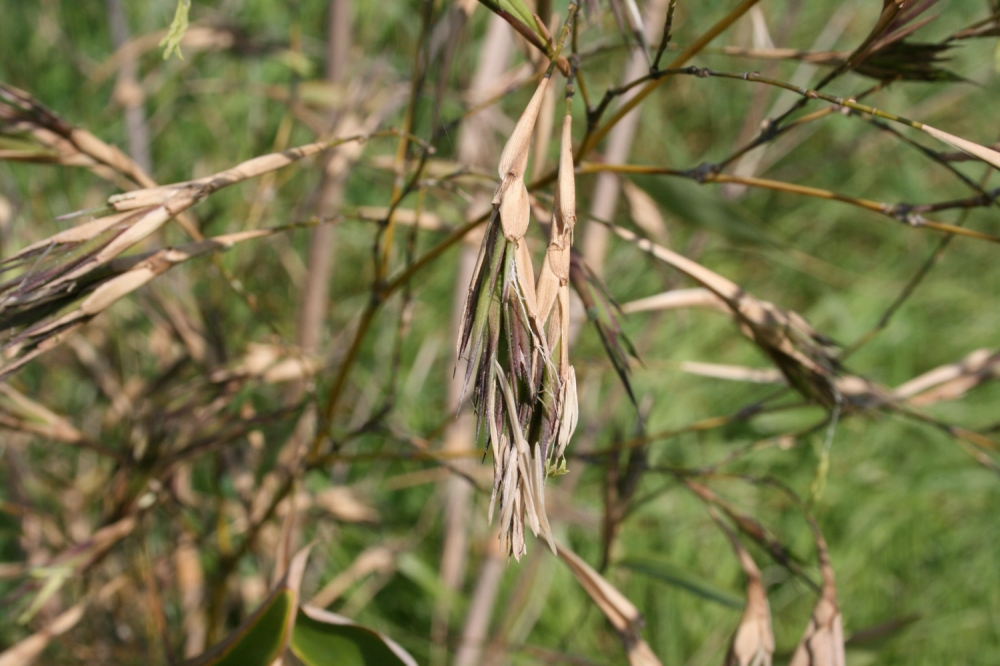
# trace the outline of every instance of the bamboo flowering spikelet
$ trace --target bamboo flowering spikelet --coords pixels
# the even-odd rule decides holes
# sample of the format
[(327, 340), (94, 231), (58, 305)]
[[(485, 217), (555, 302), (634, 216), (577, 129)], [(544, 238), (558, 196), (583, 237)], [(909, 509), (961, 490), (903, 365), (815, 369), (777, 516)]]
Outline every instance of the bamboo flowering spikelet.
[(747, 579), (747, 591), (745, 608), (740, 623), (732, 640), (724, 666), (771, 666), (775, 645), (768, 602), (760, 571), (753, 559), (733, 532), (726, 526), (713, 507), (709, 509), (713, 518), (724, 532), (732, 544)]
[(816, 540), (819, 563), (823, 581), (820, 597), (814, 609), (805, 633), (790, 660), (788, 666), (845, 666), (846, 662), (843, 622), (837, 599), (833, 568), (830, 561), (828, 548), (825, 540), (814, 520), (809, 518)]
[(571, 251), (576, 215), (576, 194), (571, 132), (572, 120), (570, 113), (570, 88), (567, 98), (567, 107), (562, 129), (558, 177), (549, 242), (537, 285), (538, 324), (541, 329), (548, 320), (547, 345), (556, 359), (557, 373), (546, 396), (554, 399), (548, 411), (549, 419), (542, 422), (543, 446), (554, 440), (555, 449), (548, 452), (554, 470), (565, 469), (565, 450), (576, 426), (578, 415), (575, 369), (569, 363), (569, 333), (570, 305), (569, 294)]
[[(565, 202), (555, 217), (560, 217), (557, 245), (565, 247), (565, 253), (547, 259), (537, 293), (530, 254), (524, 237), (530, 222), (529, 196), (524, 180), (532, 134), (551, 74), (551, 70), (541, 81), (503, 151), (498, 169), (500, 178), (493, 200), (493, 211), (480, 250), (463, 313), (463, 328), (458, 341), (458, 354), (468, 359), (465, 381), (473, 380), (472, 398), (481, 429), (487, 433), (494, 466), (494, 482), (489, 512), (491, 522), (499, 498), (501, 547), (518, 560), (526, 551), (524, 536), (525, 518), (535, 536), (542, 535), (556, 551), (544, 504), (544, 479), (558, 468), (552, 462), (562, 456), (576, 422), (575, 376), (568, 362), (568, 252), (575, 212), (572, 163), (568, 118), (564, 129), (558, 200)], [(559, 312), (550, 322), (548, 336), (544, 328), (550, 312)], [(550, 274), (558, 275), (554, 289)], [(557, 349), (560, 357), (554, 361), (553, 350)]]

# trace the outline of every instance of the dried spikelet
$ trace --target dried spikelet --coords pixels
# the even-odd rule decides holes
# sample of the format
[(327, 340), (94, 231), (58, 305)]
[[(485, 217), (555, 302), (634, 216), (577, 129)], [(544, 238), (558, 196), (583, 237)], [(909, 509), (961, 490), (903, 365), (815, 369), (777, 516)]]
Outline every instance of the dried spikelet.
[(143, 187), (153, 186), (154, 182), (142, 169), (115, 147), (105, 143), (89, 132), (72, 126), (25, 91), (0, 82), (0, 135), (20, 138), (21, 149), (3, 151), (3, 159), (54, 163), (66, 166), (81, 166), (91, 169), (101, 177), (114, 182), (126, 181), (120, 175)]
[(713, 508), (709, 508), (712, 516), (731, 542), (747, 579), (747, 600), (741, 620), (733, 639), (725, 662), (726, 666), (771, 666), (775, 647), (769, 607), (759, 568), (736, 536), (725, 524)]
[(469, 360), (465, 383), (474, 377), (473, 400), (481, 425), (485, 423), (494, 462), (494, 486), (490, 504), (491, 519), (499, 496), (502, 547), (517, 559), (525, 552), (522, 529), (525, 518), (535, 535), (543, 535), (554, 549), (544, 503), (544, 478), (565, 468), (564, 452), (578, 420), (576, 378), (568, 356), (570, 263), (573, 227), (576, 220), (574, 171), (571, 141), (572, 118), (567, 114), (563, 124), (558, 185), (550, 240), (537, 287), (524, 235), (530, 220), (530, 204), (524, 179), (533, 130), (549, 80), (545, 77), (532, 97), (502, 154), (498, 170), (501, 179), (493, 198), (494, 212), (485, 234), (466, 303), (457, 352)]
[(546, 466), (546, 449), (539, 446), (537, 434), (541, 411), (545, 411), (545, 378), (553, 375), (551, 355), (537, 318), (536, 288), (530, 255), (524, 237), (530, 221), (530, 203), (524, 180), (533, 130), (549, 80), (545, 76), (519, 120), (501, 156), (498, 170), (500, 179), (493, 198), (494, 209), (477, 260), (463, 314), (463, 327), (458, 342), (458, 355), (467, 357), (466, 386), (474, 377), (472, 397), (481, 428), (485, 424), (494, 463), (494, 486), (490, 504), (490, 520), (499, 497), (502, 548), (518, 559), (526, 552), (523, 535), (525, 517), (535, 535), (541, 534), (552, 544), (542, 491)]
[[(559, 171), (549, 241), (538, 284), (538, 325), (541, 330), (548, 322), (547, 339), (548, 346), (557, 357), (557, 374), (551, 377), (543, 390), (556, 399), (543, 416), (541, 445), (543, 453), (551, 460), (551, 470), (558, 470), (565, 467), (564, 453), (578, 420), (575, 372), (569, 361), (569, 331), (570, 309), (569, 288), (573, 233), (576, 220), (576, 204), (575, 177), (572, 150), (572, 117), (567, 113), (564, 118), (561, 139)], [(555, 447), (549, 448), (554, 439)]]
[[(225, 248), (231, 244), (273, 233), (267, 230), (231, 234), (177, 248), (167, 248), (146, 256), (121, 257), (125, 252), (152, 234), (168, 221), (220, 189), (283, 167), (343, 142), (335, 140), (314, 143), (252, 159), (225, 171), (193, 181), (138, 190), (110, 197), (104, 215), (29, 246), (0, 262), (0, 275), (6, 278), (0, 285), (0, 351), (5, 362), (0, 362), (0, 377), (5, 376), (39, 354), (61, 342), (66, 336), (125, 294), (130, 293), (178, 263), (200, 254)], [(79, 308), (55, 318), (56, 314), (66, 306), (90, 294)]]
[(501, 179), (495, 192), (493, 200), (494, 205), (500, 205), (508, 189), (512, 184), (519, 180), (523, 186), (523, 179), (526, 171), (531, 139), (550, 77), (543, 78), (517, 123), (502, 153), (498, 168), (499, 175)]
[(789, 666), (845, 666), (846, 660), (842, 619), (836, 597), (834, 574), (830, 561), (826, 542), (814, 521), (810, 520), (816, 538), (819, 563), (823, 579), (823, 584), (820, 597), (814, 609), (805, 633), (789, 662)]
[(538, 317), (543, 324), (548, 318), (552, 308), (556, 301), (558, 292), (569, 285), (569, 271), (573, 229), (576, 221), (575, 202), (575, 181), (571, 148), (571, 117), (567, 115), (564, 121), (561, 143), (559, 174), (549, 242), (539, 278), (538, 289)]
[[(254, 230), (223, 235), (173, 248), (167, 248), (144, 254), (112, 259), (78, 279), (63, 293), (52, 295), (39, 304), (28, 298), (27, 305), (8, 296), (0, 302), (0, 322), (3, 326), (5, 335), (0, 338), (0, 381), (34, 358), (60, 344), (72, 333), (118, 301), (176, 266), (207, 253), (225, 250), (238, 243), (264, 237), (279, 232), (282, 228)], [(60, 314), (60, 310), (81, 297), (85, 297), (77, 307)], [(27, 286), (39, 288), (33, 280), (21, 279)], [(24, 330), (16, 331), (14, 327), (25, 326)]]

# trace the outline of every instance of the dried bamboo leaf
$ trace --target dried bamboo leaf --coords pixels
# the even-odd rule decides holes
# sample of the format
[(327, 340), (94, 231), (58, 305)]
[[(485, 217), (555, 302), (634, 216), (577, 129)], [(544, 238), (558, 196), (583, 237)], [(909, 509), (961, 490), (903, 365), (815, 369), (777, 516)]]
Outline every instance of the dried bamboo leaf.
[(665, 245), (669, 242), (669, 234), (666, 223), (654, 199), (644, 190), (628, 180), (622, 180), (622, 190), (628, 203), (632, 219), (638, 227), (658, 243)]
[(29, 134), (39, 143), (56, 153), (58, 163), (71, 166), (86, 166), (102, 177), (113, 182), (123, 180), (119, 173), (141, 187), (149, 187), (155, 185), (154, 181), (132, 160), (115, 147), (105, 143), (89, 132), (72, 126), (29, 94), (6, 84), (0, 82), (0, 133), (23, 131)]
[(75, 627), (84, 616), (88, 603), (80, 602), (63, 612), (41, 630), (24, 639), (0, 653), (0, 666), (28, 666), (34, 663), (52, 640)]
[[(8, 327), (32, 308), (41, 310), (41, 320), (27, 327), (0, 346), (6, 356), (0, 363), (0, 379), (6, 377), (32, 359), (59, 344), (71, 333), (121, 299), (177, 265), (207, 253), (228, 249), (234, 244), (275, 234), (291, 227), (280, 227), (224, 235), (174, 248), (167, 248), (145, 255), (114, 259), (106, 262), (99, 271), (87, 273), (92, 282), (81, 281), (67, 297), (70, 301), (86, 295), (83, 301), (74, 309), (53, 319), (43, 319), (50, 314), (43, 304), (39, 309), (29, 302), (19, 311), (8, 304), (8, 312), (0, 311), (0, 321)], [(280, 381), (281, 372), (271, 376), (272, 381)]]
[(392, 571), (396, 565), (397, 551), (382, 544), (368, 548), (362, 552), (346, 569), (342, 571), (309, 600), (309, 605), (321, 608), (326, 608), (332, 604), (357, 581), (373, 573), (387, 573)]
[(994, 167), (1000, 170), (1000, 152), (991, 149), (976, 143), (950, 134), (925, 124), (920, 124), (920, 129), (929, 135), (966, 153), (980, 159)]
[(90, 604), (96, 601), (103, 601), (118, 592), (125, 583), (125, 576), (119, 576), (104, 584), (97, 590), (88, 594), (80, 601), (58, 615), (42, 629), (13, 645), (0, 653), (0, 666), (29, 666), (35, 662), (52, 640), (69, 632), (83, 619)]
[(776, 369), (763, 369), (732, 365), (683, 361), (680, 365), (681, 371), (701, 376), (736, 381), (771, 384), (784, 384), (784, 376)]
[[(693, 261), (616, 225), (609, 225), (619, 236), (680, 271), (701, 284), (728, 305), (744, 333), (766, 352), (793, 386), (805, 396), (831, 408), (842, 403), (843, 399), (837, 379), (839, 366), (831, 351), (829, 341), (812, 328), (804, 318), (794, 312), (783, 310), (771, 303), (757, 299), (734, 283)], [(866, 393), (858, 399), (868, 399)]]
[(567, 565), (586, 592), (597, 605), (619, 635), (627, 654), (630, 666), (659, 666), (660, 662), (649, 647), (641, 637), (640, 632), (643, 622), (639, 611), (626, 597), (576, 554), (561, 544), (557, 544), (557, 554)]
[(85, 436), (64, 417), (57, 414), (45, 406), (22, 394), (6, 383), (0, 383), (0, 395), (10, 401), (9, 407), (0, 400), (0, 408), (28, 420), (40, 422), (45, 428), (46, 435), (60, 441), (71, 443), (80, 442)]
[[(310, 144), (282, 152), (255, 158), (230, 169), (196, 181), (135, 191), (111, 197), (108, 202), (112, 208), (126, 215), (111, 215), (80, 225), (77, 229), (65, 231), (31, 246), (0, 263), (0, 271), (26, 266), (29, 259), (39, 254), (48, 254), (55, 246), (75, 246), (88, 241), (95, 241), (105, 234), (115, 232), (109, 240), (80, 258), (64, 259), (61, 264), (27, 280), (13, 280), (0, 287), (0, 292), (7, 292), (0, 301), (0, 313), (16, 310), (20, 306), (29, 307), (63, 297), (68, 292), (80, 292), (80, 285), (93, 280), (98, 270), (102, 269), (128, 249), (157, 231), (164, 223), (221, 188), (282, 167), (302, 158), (315, 154), (339, 142), (337, 141)], [(233, 236), (240, 241), (246, 238)], [(11, 327), (7, 321), (4, 328)]]
[(710, 308), (727, 313), (731, 312), (730, 308), (714, 293), (706, 288), (698, 287), (699, 288), (674, 289), (651, 296), (621, 304), (621, 311), (627, 314), (639, 312), (696, 307)]

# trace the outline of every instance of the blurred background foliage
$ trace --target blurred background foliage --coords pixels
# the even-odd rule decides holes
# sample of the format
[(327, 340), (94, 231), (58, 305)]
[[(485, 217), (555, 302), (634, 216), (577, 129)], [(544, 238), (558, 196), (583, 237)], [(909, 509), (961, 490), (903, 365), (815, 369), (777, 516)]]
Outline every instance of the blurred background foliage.
[[(238, 245), (215, 262), (205, 257), (177, 269), (175, 278), (194, 299), (181, 303), (211, 349), (203, 361), (168, 364), (154, 349), (181, 345), (162, 333), (172, 286), (155, 285), (117, 304), (80, 334), (86, 345), (63, 345), (7, 380), (14, 389), (65, 418), (103, 448), (145, 462), (136, 446), (171, 446), (189, 400), (227, 403), (203, 437), (220, 439), (190, 461), (192, 504), (172, 494), (170, 478), (143, 478), (153, 496), (134, 530), (84, 571), (71, 575), (27, 624), (16, 621), (51, 577), (46, 560), (114, 520), (116, 462), (96, 451), (13, 430), (0, 432), (0, 651), (32, 633), (78, 599), (124, 573), (124, 581), (46, 650), (42, 663), (164, 664), (179, 658), (189, 634), (174, 548), (191, 538), (204, 585), (201, 611), (211, 644), (261, 602), (272, 578), (280, 517), (264, 522), (257, 540), (243, 549), (248, 511), (313, 391), (325, 396), (371, 294), (373, 223), (349, 219), (339, 224), (319, 371), (295, 401), (287, 385), (249, 380), (232, 389), (208, 379), (259, 345), (293, 346), (310, 230)], [(300, 508), (301, 542), (318, 541), (302, 586), (307, 598), (380, 546), (387, 556), (347, 586), (330, 607), (394, 638), (422, 663), (451, 663), (494, 540), (486, 522), (490, 466), (475, 456), (471, 474), (486, 491), (473, 494), (467, 567), (458, 590), (450, 593), (439, 579), (447, 466), (413, 457), (414, 446), (440, 447), (454, 359), (451, 324), (459, 252), (453, 248), (414, 278), (410, 304), (394, 295), (365, 337), (333, 425), (344, 460), (307, 472), (300, 490), (317, 498), (332, 488), (349, 488), (353, 514), (342, 499)], [(994, 472), (971, 459), (947, 432), (895, 413), (874, 411), (842, 416), (833, 434), (825, 486), (811, 507), (830, 545), (853, 664), (994, 664), (1000, 647), (1000, 484)], [(603, 533), (612, 456), (571, 457), (571, 476), (552, 481), (549, 507), (560, 538), (595, 566), (608, 556), (606, 574), (644, 613), (646, 639), (663, 664), (721, 664), (740, 610), (707, 597), (704, 588), (742, 599), (744, 578), (723, 534), (670, 470), (710, 465), (755, 441), (761, 445), (727, 465), (712, 487), (771, 529), (815, 579), (815, 548), (804, 516), (783, 492), (739, 478), (773, 476), (806, 498), (816, 481), (826, 429), (783, 439), (823, 421), (826, 413), (785, 389), (775, 402), (790, 408), (654, 441), (643, 448), (645, 468), (612, 544)], [(673, 248), (729, 278), (754, 295), (804, 315), (818, 330), (846, 347), (870, 330), (936, 248), (940, 236), (846, 204), (754, 188), (738, 193), (717, 185), (648, 175), (631, 178), (658, 205)], [(138, 60), (155, 179), (162, 184), (208, 175), (254, 156), (314, 140), (316, 134), (287, 103), (291, 93), (321, 118), (341, 103), (342, 88), (323, 85), (328, 3), (317, 0), (192, 0), (192, 25), (222, 27), (229, 38), (164, 60), (154, 41)], [(769, 368), (771, 362), (719, 312), (695, 309), (632, 313), (619, 321), (639, 353), (630, 378), (645, 422), (641, 424), (592, 327), (584, 326), (572, 352), (580, 380), (581, 423), (572, 446), (576, 454), (600, 452), (641, 432), (655, 433), (726, 415), (774, 395), (780, 387), (694, 375), (681, 368), (686, 361)], [(108, 7), (102, 2), (0, 0), (0, 80), (29, 92), (65, 119), (124, 149), (127, 131), (116, 85)], [(981, 348), (1000, 347), (998, 247), (958, 237), (885, 327), (845, 362), (851, 371), (890, 388)], [(786, 134), (771, 148), (758, 175), (878, 201), (917, 204), (964, 198), (971, 192), (942, 166), (860, 117), (836, 113)], [(623, 663), (619, 641), (568, 571), (538, 542), (530, 543), (528, 560), (502, 566), (482, 663)], [(730, 80), (681, 76), (669, 80), (645, 103), (629, 162), (686, 169), (721, 160), (752, 137), (766, 111), (793, 103), (781, 90)], [(894, 81), (865, 101), (988, 146), (1000, 138), (1000, 90), (994, 38), (957, 42), (945, 66), (965, 81)], [(0, 250), (4, 256), (75, 223), (57, 217), (100, 204), (118, 189), (85, 169), (0, 161)], [(360, 90), (408, 89), (427, 4), (434, 21), (444, 21), (452, 2), (352, 2), (348, 82)], [(303, 220), (315, 213), (322, 162), (312, 161), (218, 193), (194, 210), (206, 236)], [(776, 0), (759, 5), (776, 46), (812, 50), (820, 33), (832, 33), (825, 50), (851, 51), (864, 38), (882, 8), (873, 0), (828, 3)], [(451, 71), (432, 68), (412, 132), (429, 139), (436, 112), (447, 122), (459, 118), (492, 15), (480, 6), (459, 35)], [(610, 294), (623, 303), (691, 283), (625, 242), (612, 241), (602, 269)], [(751, 544), (769, 592), (780, 661), (795, 647), (816, 597), (810, 588)], [(593, 100), (618, 83), (629, 53), (604, 3), (581, 32), (582, 68)], [(387, 206), (392, 191), (395, 138), (375, 138), (346, 178), (343, 206)], [(695, 64), (792, 80), (801, 63), (728, 56), (721, 47), (751, 48), (755, 29), (748, 15), (715, 40)], [(925, 407), (934, 418), (999, 438), (1000, 384), (987, 382), (961, 397)], [(995, 12), (988, 3), (952, 1), (932, 8), (940, 16), (917, 33), (922, 42), (940, 40)], [(732, 0), (679, 1), (673, 42), (687, 45), (736, 4)], [(458, 188), (408, 198), (452, 226), (464, 222), (469, 192), (491, 191), (491, 180), (470, 181)], [(132, 37), (161, 33), (173, 17), (173, 1), (123, 2)], [(487, 142), (495, 155), (531, 93), (523, 85), (500, 99)], [(938, 212), (934, 218), (1000, 236), (996, 207)], [(435, 606), (451, 597), (443, 652), (431, 639)], [(874, 84), (853, 72), (836, 80), (827, 91), (846, 97)], [(1000, 182), (981, 162), (954, 165), (989, 191)], [(435, 159), (456, 160), (457, 128), (434, 138)], [(596, 175), (580, 175), (578, 210), (589, 210)], [(417, 257), (445, 238), (441, 231), (418, 233)], [(131, 396), (124, 415), (109, 419), (115, 389)], [(155, 245), (187, 242), (182, 229), (169, 224)], [(389, 106), (383, 127), (400, 127), (406, 104)], [(396, 267), (404, 262), (409, 231), (396, 233)], [(577, 142), (587, 121), (579, 93), (575, 105)], [(629, 226), (632, 209), (621, 197), (614, 220)], [(899, 131), (936, 150), (947, 151), (903, 127)], [(526, 60), (527, 49), (516, 48), (510, 68)], [(445, 89), (439, 111), (432, 91)]]

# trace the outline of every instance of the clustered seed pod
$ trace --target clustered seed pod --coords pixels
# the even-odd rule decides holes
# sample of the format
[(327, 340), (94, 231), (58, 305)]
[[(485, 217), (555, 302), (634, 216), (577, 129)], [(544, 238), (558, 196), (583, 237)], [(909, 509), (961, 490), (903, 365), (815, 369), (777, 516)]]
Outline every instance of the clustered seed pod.
[(473, 380), (472, 400), (478, 417), (480, 431), (486, 430), (494, 466), (494, 482), (489, 511), (491, 522), (498, 497), (500, 505), (500, 536), (503, 549), (518, 560), (525, 553), (524, 522), (526, 518), (535, 535), (542, 535), (556, 551), (544, 505), (544, 478), (565, 468), (563, 454), (577, 422), (576, 381), (568, 356), (569, 283), (569, 257), (575, 213), (575, 190), (571, 144), (571, 117), (565, 117), (552, 237), (537, 288), (530, 255), (524, 237), (530, 222), (530, 199), (524, 179), (533, 131), (550, 77), (543, 78), (504, 148), (498, 168), (500, 180), (493, 198), (493, 212), (484, 235), (464, 309), (457, 353), (468, 360), (465, 381)]

